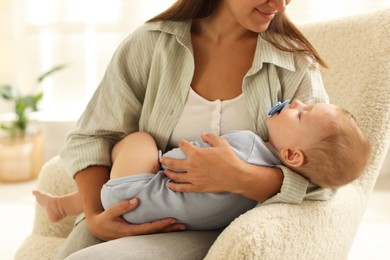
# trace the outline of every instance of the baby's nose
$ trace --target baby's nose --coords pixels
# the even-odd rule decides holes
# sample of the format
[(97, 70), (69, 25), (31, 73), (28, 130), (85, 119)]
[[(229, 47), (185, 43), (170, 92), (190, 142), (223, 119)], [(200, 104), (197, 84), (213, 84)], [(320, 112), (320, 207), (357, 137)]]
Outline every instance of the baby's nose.
[(304, 103), (297, 99), (294, 99), (291, 103), (290, 108), (297, 108), (305, 105)]

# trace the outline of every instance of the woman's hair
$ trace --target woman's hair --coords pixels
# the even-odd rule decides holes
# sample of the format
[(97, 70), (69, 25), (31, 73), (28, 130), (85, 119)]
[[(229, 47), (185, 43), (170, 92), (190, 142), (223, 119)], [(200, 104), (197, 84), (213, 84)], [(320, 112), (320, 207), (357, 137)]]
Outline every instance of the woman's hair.
[[(303, 57), (311, 57), (322, 66), (326, 68), (328, 67), (325, 61), (320, 56), (315, 49), (299, 30), (288, 18), (284, 12), (280, 13), (277, 13), (271, 22), (268, 29), (262, 34), (263, 38), (272, 44), (277, 48), (283, 51), (292, 52)], [(220, 2), (220, 0), (177, 0), (171, 7), (146, 22), (154, 22), (163, 20), (180, 21), (205, 17), (209, 16), (216, 9)]]
[(342, 108), (338, 108), (336, 118), (330, 122), (327, 129), (327, 135), (307, 149), (304, 149), (305, 159), (304, 164), (296, 169), (299, 172), (313, 183), (323, 187), (334, 188), (339, 187), (351, 182), (356, 179), (362, 174), (369, 162), (371, 157), (371, 151), (369, 141), (359, 128), (353, 115)]

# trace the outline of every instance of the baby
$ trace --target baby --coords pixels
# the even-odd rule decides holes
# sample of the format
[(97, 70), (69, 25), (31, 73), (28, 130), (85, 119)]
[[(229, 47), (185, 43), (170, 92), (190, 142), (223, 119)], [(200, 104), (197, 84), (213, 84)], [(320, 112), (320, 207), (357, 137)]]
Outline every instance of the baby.
[[(370, 147), (367, 139), (359, 128), (354, 118), (349, 112), (334, 105), (321, 103), (308, 105), (294, 99), (291, 103), (287, 101), (272, 108), (267, 123), (269, 138), (268, 142), (263, 142), (260, 137), (250, 131), (235, 131), (222, 136), (239, 158), (250, 164), (273, 167), (283, 164), (318, 186), (326, 188), (337, 188), (354, 180), (361, 175), (370, 159)], [(136, 224), (154, 221), (168, 217), (176, 218), (178, 223), (185, 223), (188, 230), (211, 230), (225, 227), (239, 215), (256, 206), (258, 202), (233, 193), (188, 193), (174, 192), (168, 188), (169, 179), (164, 175), (159, 162), (157, 145), (149, 134), (142, 132), (137, 132), (126, 137), (115, 146), (112, 152), (112, 166), (110, 179), (103, 187), (101, 193), (102, 206), (106, 209), (121, 201), (137, 197), (141, 203), (137, 209), (123, 215), (128, 222)], [(45, 210), (50, 221), (57, 221), (68, 215), (75, 215), (84, 211), (80, 196), (77, 192), (59, 197), (37, 191), (33, 191), (37, 201)], [(185, 160), (186, 156), (178, 147), (162, 155)], [(197, 141), (192, 144), (199, 147), (210, 147), (206, 142)]]

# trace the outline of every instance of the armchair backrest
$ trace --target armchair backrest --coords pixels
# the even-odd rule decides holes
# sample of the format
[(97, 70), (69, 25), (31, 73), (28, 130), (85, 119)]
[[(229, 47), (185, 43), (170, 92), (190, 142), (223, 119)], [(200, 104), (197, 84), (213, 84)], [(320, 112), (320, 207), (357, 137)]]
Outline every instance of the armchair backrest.
[(356, 117), (359, 124), (362, 129), (370, 139), (373, 150), (372, 162), (362, 177), (353, 184), (361, 187), (365, 194), (371, 191), (377, 178), (389, 145), (390, 137), (390, 9), (386, 9), (338, 20), (303, 25), (299, 27), (330, 66), (330, 68), (323, 71), (323, 80), (332, 104), (336, 104), (350, 111)]

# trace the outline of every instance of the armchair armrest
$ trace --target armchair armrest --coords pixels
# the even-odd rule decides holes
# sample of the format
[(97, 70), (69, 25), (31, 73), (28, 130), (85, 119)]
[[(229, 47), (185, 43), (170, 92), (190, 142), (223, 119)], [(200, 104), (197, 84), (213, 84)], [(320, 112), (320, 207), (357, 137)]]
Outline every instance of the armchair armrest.
[(326, 201), (306, 201), (299, 205), (287, 204), (271, 204), (257, 207), (240, 216), (227, 227), (212, 245), (205, 259), (209, 260), (224, 259), (303, 259), (346, 259), (350, 250), (364, 211), (366, 199), (360, 188), (350, 184), (340, 189), (333, 199)]
[[(16, 253), (15, 259), (28, 259), (32, 260), (53, 259), (58, 249), (72, 229), (75, 221), (75, 217), (67, 217), (56, 223), (52, 223), (48, 221), (45, 213), (37, 203), (35, 206), (35, 214), (32, 232), (24, 241)], [(45, 163), (38, 177), (37, 189), (56, 195), (62, 195), (76, 191), (76, 184), (66, 172), (61, 163), (59, 157), (55, 157)]]

